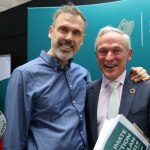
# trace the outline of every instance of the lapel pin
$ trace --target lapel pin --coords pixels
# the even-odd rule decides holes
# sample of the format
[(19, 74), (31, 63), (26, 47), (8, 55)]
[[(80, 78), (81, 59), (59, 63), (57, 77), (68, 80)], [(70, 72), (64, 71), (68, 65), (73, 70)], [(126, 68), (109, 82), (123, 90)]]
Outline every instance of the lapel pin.
[(135, 89), (133, 88), (131, 88), (130, 91), (131, 94), (134, 94), (135, 93)]

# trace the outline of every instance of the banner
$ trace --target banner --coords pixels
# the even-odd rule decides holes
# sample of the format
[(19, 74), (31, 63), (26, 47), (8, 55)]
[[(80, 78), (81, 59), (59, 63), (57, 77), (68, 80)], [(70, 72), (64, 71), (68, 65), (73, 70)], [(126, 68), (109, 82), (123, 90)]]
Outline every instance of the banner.
[(0, 55), (0, 110), (4, 111), (4, 103), (6, 91), (7, 84), (8, 82), (8, 78), (10, 77), (11, 71), (11, 56), (9, 55)]
[(3, 135), (6, 129), (6, 119), (4, 113), (4, 108), (5, 100), (6, 90), (9, 78), (10, 78), (11, 70), (11, 56), (9, 55), (0, 55), (0, 149), (2, 149), (3, 143)]

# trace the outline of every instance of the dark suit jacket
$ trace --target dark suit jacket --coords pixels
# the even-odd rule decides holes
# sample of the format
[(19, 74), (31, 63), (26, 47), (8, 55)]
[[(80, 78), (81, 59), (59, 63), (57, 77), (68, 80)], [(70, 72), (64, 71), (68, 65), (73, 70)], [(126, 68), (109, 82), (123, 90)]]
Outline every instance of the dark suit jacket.
[[(133, 123), (136, 123), (148, 138), (150, 138), (150, 81), (140, 82), (135, 83), (131, 81), (129, 75), (127, 75), (125, 81), (123, 88), (121, 102), (119, 110), (119, 114), (123, 114), (129, 120)], [(97, 130), (97, 107), (99, 94), (101, 86), (102, 81), (101, 79), (99, 80), (93, 81), (92, 83), (88, 84), (87, 88), (86, 103), (85, 111), (86, 111), (87, 132), (88, 137), (89, 149), (93, 150), (95, 144), (98, 137)], [(135, 93), (133, 92), (135, 89)]]

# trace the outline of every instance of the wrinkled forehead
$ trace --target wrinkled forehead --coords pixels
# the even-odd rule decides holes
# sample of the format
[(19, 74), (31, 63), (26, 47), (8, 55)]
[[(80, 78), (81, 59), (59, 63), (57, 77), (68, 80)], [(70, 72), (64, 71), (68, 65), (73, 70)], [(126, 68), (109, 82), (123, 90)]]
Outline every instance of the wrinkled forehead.
[(71, 28), (75, 28), (81, 30), (83, 33), (85, 30), (85, 23), (83, 19), (82, 19), (80, 15), (77, 15), (65, 13), (63, 13), (59, 14), (59, 16), (55, 19), (55, 23), (53, 23), (53, 26), (66, 26)]
[(108, 32), (99, 37), (99, 39), (97, 41), (97, 46), (96, 44), (97, 49), (101, 48), (102, 47), (106, 47), (108, 46), (111, 47), (109, 46), (114, 47), (121, 47), (126, 49), (127, 47), (126, 39), (125, 39), (124, 35), (117, 32)]
[(98, 43), (100, 44), (107, 43), (112, 44), (110, 43), (123, 44), (123, 46), (126, 42), (126, 40), (124, 36), (124, 35), (117, 32), (108, 32), (99, 37)]
[(85, 20), (84, 20), (80, 14), (68, 12), (62, 12), (60, 13), (54, 18), (53, 23), (54, 24), (58, 19), (59, 18), (66, 16), (70, 16), (75, 18), (79, 18), (86, 24)]

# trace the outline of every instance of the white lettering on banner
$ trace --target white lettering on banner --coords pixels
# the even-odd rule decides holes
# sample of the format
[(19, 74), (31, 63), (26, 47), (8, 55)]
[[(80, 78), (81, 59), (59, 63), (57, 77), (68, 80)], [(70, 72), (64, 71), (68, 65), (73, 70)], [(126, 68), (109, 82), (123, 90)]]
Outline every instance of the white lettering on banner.
[(140, 145), (138, 144), (141, 144), (137, 141), (136, 140), (134, 137), (131, 137), (133, 136), (124, 129), (123, 128), (119, 136), (116, 141), (116, 142), (113, 146), (113, 150), (138, 150), (138, 149)]

